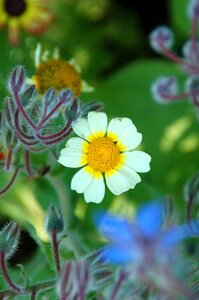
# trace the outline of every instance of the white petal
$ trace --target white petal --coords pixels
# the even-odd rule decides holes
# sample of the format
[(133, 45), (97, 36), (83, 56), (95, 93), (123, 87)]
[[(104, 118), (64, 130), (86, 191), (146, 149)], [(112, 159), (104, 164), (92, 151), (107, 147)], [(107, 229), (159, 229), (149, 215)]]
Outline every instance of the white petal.
[(84, 193), (85, 200), (87, 203), (90, 202), (100, 203), (103, 199), (105, 194), (105, 186), (103, 177), (102, 175), (99, 177), (93, 177), (92, 181), (88, 188)]
[(108, 136), (115, 136), (114, 141), (117, 141), (119, 137), (123, 132), (129, 125), (133, 124), (131, 120), (128, 118), (115, 118), (111, 120), (108, 126), (107, 133)]
[(81, 87), (83, 88), (81, 88), (83, 92), (85, 92), (89, 93), (94, 91), (96, 89), (94, 87), (89, 85), (85, 80), (81, 80)]
[(107, 129), (108, 134), (114, 141), (118, 141), (118, 145), (121, 149), (121, 151), (125, 151), (133, 149), (139, 145), (142, 139), (142, 137), (141, 133), (138, 133), (136, 128), (132, 121), (128, 118), (115, 118), (109, 123), (108, 130)]
[(83, 150), (85, 145), (88, 144), (84, 139), (76, 137), (71, 137), (73, 138), (70, 138), (67, 142), (65, 146), (67, 148), (72, 148), (80, 151), (81, 153)]
[(42, 44), (38, 43), (36, 48), (34, 56), (35, 64), (36, 68), (40, 63), (40, 59), (41, 51), (41, 45)]
[(128, 179), (122, 174), (118, 171), (115, 171), (114, 174), (107, 176), (109, 175), (105, 175), (107, 185), (109, 189), (112, 193), (116, 195), (120, 195), (121, 193), (125, 192), (130, 189), (130, 185)]
[(107, 115), (105, 113), (101, 112), (98, 112), (92, 111), (88, 113), (88, 122), (91, 133), (95, 136), (97, 135), (104, 136), (106, 132), (107, 128)]
[(142, 151), (134, 150), (136, 151), (126, 152), (125, 153), (125, 165), (126, 165), (132, 168), (137, 172), (141, 172), (142, 173), (148, 172), (150, 170), (150, 166), (151, 156), (146, 153)]
[(120, 170), (119, 171), (120, 173), (128, 179), (129, 183), (131, 189), (133, 189), (137, 183), (139, 183), (141, 180), (140, 176), (131, 168), (127, 166), (122, 166)]
[(123, 166), (119, 171), (114, 171), (116, 172), (111, 175), (107, 176), (108, 175), (105, 175), (106, 179), (106, 182), (108, 187), (113, 194), (118, 195), (127, 191), (130, 189), (134, 188), (137, 183), (141, 181), (140, 177), (136, 172), (131, 169), (127, 167)]
[(72, 127), (75, 133), (79, 136), (83, 138), (88, 140), (91, 135), (91, 132), (88, 124), (88, 120), (85, 118), (81, 118), (77, 120), (72, 123)]
[(119, 135), (118, 141), (118, 145), (121, 145), (122, 149), (124, 146), (125, 151), (131, 150), (137, 147), (141, 142), (142, 138), (142, 134), (137, 132), (136, 128), (133, 124), (129, 126), (128, 126), (120, 136)]
[(75, 168), (77, 168), (83, 165), (82, 161), (83, 155), (79, 150), (67, 148), (65, 148), (61, 150), (59, 159), (58, 160), (59, 163), (66, 167)]
[(78, 193), (84, 193), (87, 188), (88, 188), (92, 181), (92, 175), (87, 172), (86, 172), (85, 168), (81, 168), (73, 177), (71, 183), (71, 189), (74, 190)]

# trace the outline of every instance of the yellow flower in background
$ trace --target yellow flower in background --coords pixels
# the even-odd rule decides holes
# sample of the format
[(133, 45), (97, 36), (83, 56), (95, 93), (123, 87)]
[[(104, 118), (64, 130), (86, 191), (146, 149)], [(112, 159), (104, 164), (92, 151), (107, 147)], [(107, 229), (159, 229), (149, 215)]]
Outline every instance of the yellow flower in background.
[(108, 125), (107, 115), (102, 112), (88, 112), (88, 118), (81, 118), (74, 122), (72, 126), (74, 131), (79, 137), (73, 137), (68, 140), (63, 150), (62, 148), (58, 162), (66, 167), (73, 168), (83, 167), (74, 175), (71, 184), (71, 189), (79, 193), (84, 193), (85, 201), (99, 203), (103, 200), (105, 193), (105, 187), (104, 178), (110, 191), (115, 195), (119, 195), (135, 187), (135, 185), (141, 181), (141, 179), (137, 172), (144, 173), (149, 171), (151, 158), (147, 153), (138, 150), (134, 150), (141, 142), (142, 138), (142, 134), (138, 132), (132, 121), (128, 118), (113, 118)]
[(39, 43), (35, 52), (35, 60), (36, 74), (32, 78), (32, 80), (40, 94), (44, 94), (49, 88), (54, 88), (58, 92), (64, 89), (71, 89), (77, 98), (82, 92), (89, 92), (93, 91), (93, 88), (87, 84), (84, 80), (82, 80), (80, 75), (81, 71), (79, 66), (76, 64), (74, 59), (68, 60), (70, 61), (63, 60), (59, 58), (59, 54), (57, 49), (55, 49), (51, 57), (49, 59), (49, 51), (41, 52), (41, 46)]
[(18, 42), (19, 38), (19, 34), (21, 29), (29, 32), (32, 34), (38, 34), (43, 33), (47, 25), (52, 19), (52, 13), (48, 9), (48, 0), (0, 0), (0, 28), (7, 26), (8, 28), (9, 41), (15, 46)]

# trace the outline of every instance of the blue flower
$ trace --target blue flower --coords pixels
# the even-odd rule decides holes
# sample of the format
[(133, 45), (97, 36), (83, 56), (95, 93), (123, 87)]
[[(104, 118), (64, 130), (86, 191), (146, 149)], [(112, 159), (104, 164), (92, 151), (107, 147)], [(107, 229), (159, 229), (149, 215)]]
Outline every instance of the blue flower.
[(164, 207), (161, 203), (156, 201), (140, 207), (134, 220), (130, 221), (115, 215), (107, 214), (100, 214), (97, 219), (99, 229), (105, 237), (109, 240), (109, 244), (104, 249), (103, 257), (106, 261), (117, 264), (126, 263), (134, 263), (138, 264), (155, 262), (169, 260), (171, 257), (171, 253), (175, 246), (182, 240), (191, 235), (188, 224), (168, 229), (162, 229), (164, 214)]

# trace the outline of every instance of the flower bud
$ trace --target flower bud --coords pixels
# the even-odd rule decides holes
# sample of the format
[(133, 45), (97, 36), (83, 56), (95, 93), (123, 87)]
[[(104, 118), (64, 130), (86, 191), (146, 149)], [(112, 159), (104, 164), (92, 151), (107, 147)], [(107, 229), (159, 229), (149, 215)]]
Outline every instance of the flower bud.
[(177, 85), (176, 78), (173, 76), (163, 76), (159, 78), (152, 84), (151, 91), (154, 98), (157, 102), (164, 103), (164, 104), (169, 102), (170, 98), (175, 95), (177, 94)]
[(198, 63), (199, 51), (199, 43), (198, 41), (196, 45), (195, 42), (191, 40), (188, 40), (183, 46), (182, 50), (184, 58), (190, 62), (195, 64)]
[(152, 31), (152, 32), (149, 37), (150, 44), (152, 48), (158, 52), (162, 52), (162, 47), (169, 49), (172, 47), (173, 43), (173, 34), (171, 30), (167, 27), (165, 26), (161, 26)]
[(193, 201), (199, 201), (199, 174), (197, 174), (191, 178), (187, 183), (185, 186), (184, 191), (185, 200), (188, 201), (190, 201), (190, 199)]
[(186, 93), (187, 91), (190, 95), (191, 94), (189, 98), (192, 100), (193, 99), (197, 101), (199, 101), (199, 76), (195, 75), (193, 76), (191, 76), (186, 80), (185, 85)]
[(196, 17), (199, 17), (199, 0), (191, 0), (189, 3), (189, 4), (187, 8), (187, 12), (188, 16), (192, 19)]
[(26, 86), (24, 90), (23, 89), (23, 93), (20, 94), (20, 98), (21, 102), (24, 107), (32, 106), (34, 102), (37, 92), (35, 86), (33, 85), (29, 85), (31, 86)]
[(60, 210), (56, 208), (52, 205), (48, 210), (47, 214), (46, 223), (46, 231), (50, 234), (53, 232), (51, 231), (56, 231), (57, 233), (61, 233), (64, 229), (64, 225), (63, 216)]
[(18, 224), (14, 222), (9, 222), (0, 232), (0, 252), (2, 252), (5, 254), (5, 258), (7, 259), (12, 256), (15, 252), (18, 246), (20, 233), (20, 229)]
[(70, 118), (72, 118), (73, 121), (77, 120), (81, 115), (82, 109), (82, 105), (78, 99), (76, 98), (75, 98), (72, 103), (70, 107), (66, 109), (65, 114), (65, 119), (68, 120)]
[(8, 129), (5, 139), (7, 149), (8, 148), (12, 148), (13, 150), (16, 146), (18, 141), (16, 136), (12, 133), (12, 131)]
[(101, 111), (104, 107), (103, 103), (102, 102), (98, 102), (94, 101), (83, 105), (81, 115), (83, 117), (87, 116), (88, 112), (93, 111)]
[(58, 96), (58, 100), (61, 101), (66, 104), (70, 104), (74, 98), (74, 94), (73, 94), (72, 90), (68, 89), (61, 91)]
[(186, 81), (186, 91), (191, 93), (193, 91), (198, 91), (199, 93), (199, 76), (197, 75), (193, 76), (190, 76)]
[(13, 91), (20, 92), (23, 85), (25, 76), (24, 75), (24, 70), (22, 66), (19, 66), (15, 68), (11, 75), (10, 82), (11, 87)]

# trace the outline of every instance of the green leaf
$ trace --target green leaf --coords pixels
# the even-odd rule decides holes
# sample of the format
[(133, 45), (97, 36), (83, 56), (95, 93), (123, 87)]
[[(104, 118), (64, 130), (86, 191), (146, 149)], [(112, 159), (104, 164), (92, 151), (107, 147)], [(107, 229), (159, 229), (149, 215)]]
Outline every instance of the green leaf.
[[(173, 30), (182, 35), (187, 37), (188, 40), (188, 35), (190, 31), (190, 19), (187, 13), (187, 7), (190, 1), (188, 0), (170, 0), (169, 3), (171, 23), (171, 26)], [(176, 40), (178, 38), (177, 36)]]

